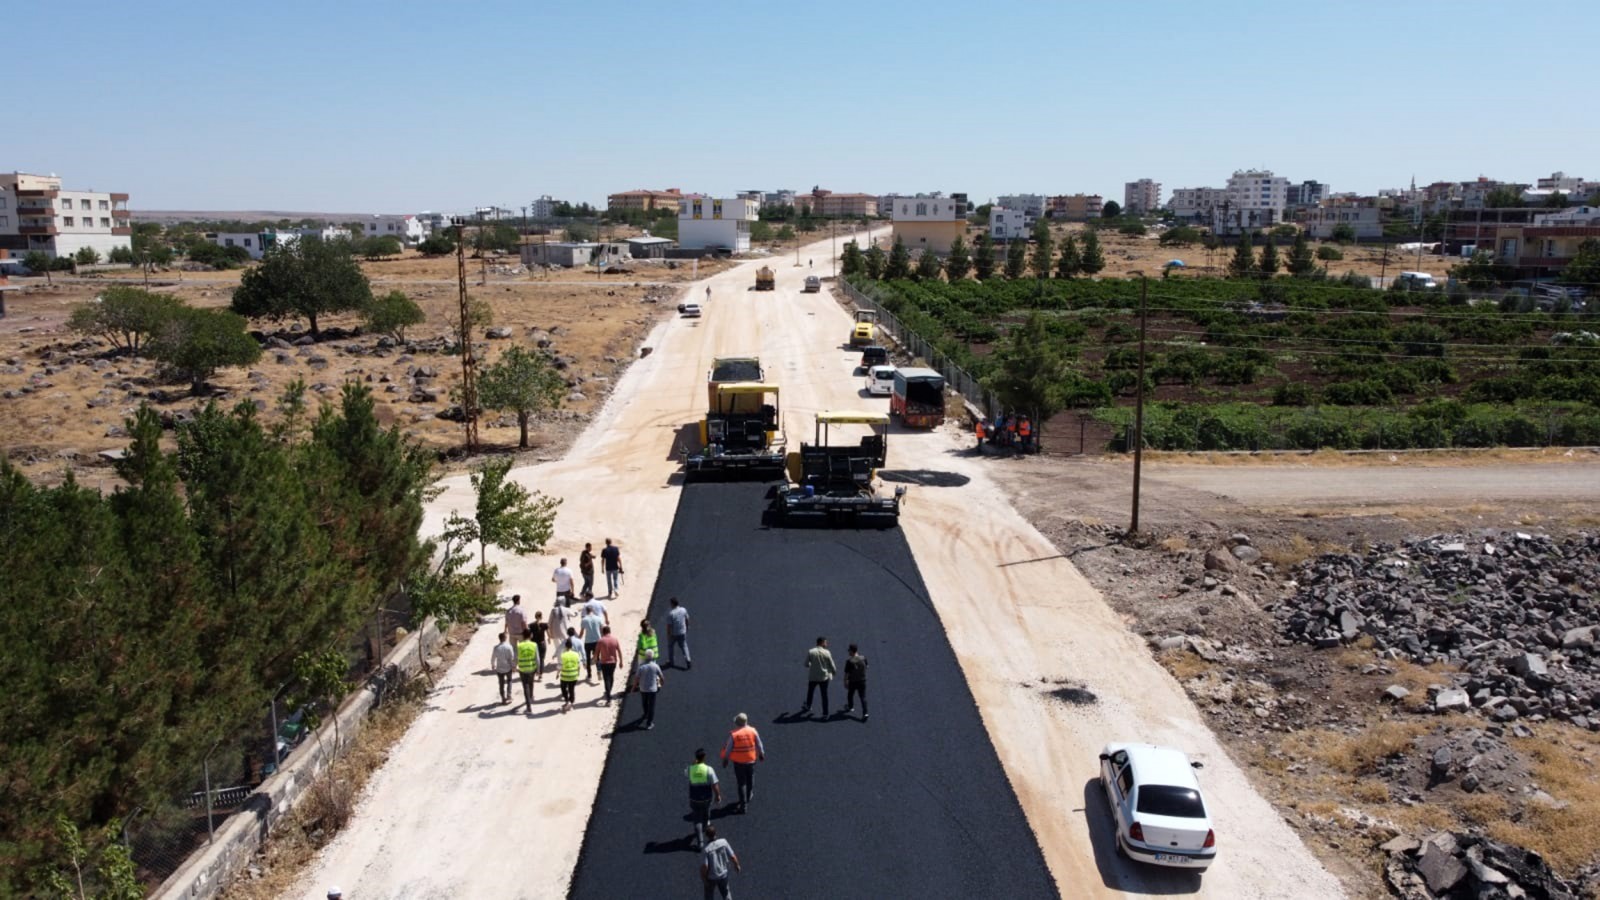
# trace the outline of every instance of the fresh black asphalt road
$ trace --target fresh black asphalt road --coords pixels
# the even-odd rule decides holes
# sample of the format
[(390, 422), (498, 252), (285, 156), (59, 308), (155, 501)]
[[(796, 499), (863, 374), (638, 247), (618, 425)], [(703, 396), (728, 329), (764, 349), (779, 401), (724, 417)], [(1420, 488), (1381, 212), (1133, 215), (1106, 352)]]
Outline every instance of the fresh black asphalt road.
[[(713, 808), (713, 822), (745, 864), (731, 884), (736, 894), (760, 897), (1055, 897), (1058, 892), (999, 762), (901, 531), (889, 530), (766, 529), (761, 521), (766, 485), (698, 482), (685, 487), (649, 610), (666, 646), (663, 622), (668, 597), (677, 596), (690, 614), (689, 643), (695, 666), (668, 670), (652, 731), (637, 730), (638, 699), (631, 695), (623, 705), (570, 893), (574, 898), (699, 897), (699, 854), (692, 851), (685, 771), (696, 748), (705, 748), (717, 768), (726, 801), (738, 795), (732, 772), (714, 761), (737, 712), (746, 712), (764, 739), (768, 758), (757, 767), (754, 799), (747, 814)], [(841, 672), (831, 686), (832, 718), (799, 717), (808, 678), (803, 660), (818, 636), (826, 636)], [(871, 721), (844, 714), (843, 662), (852, 641), (868, 656)], [(630, 641), (639, 623), (625, 622), (620, 630)], [(1074, 792), (1064, 790), (1063, 802), (1079, 802)]]

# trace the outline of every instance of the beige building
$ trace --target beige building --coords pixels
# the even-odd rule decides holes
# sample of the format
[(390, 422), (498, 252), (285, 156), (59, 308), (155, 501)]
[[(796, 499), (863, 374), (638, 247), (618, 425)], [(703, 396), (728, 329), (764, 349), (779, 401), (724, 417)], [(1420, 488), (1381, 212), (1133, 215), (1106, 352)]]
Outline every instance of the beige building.
[(798, 207), (812, 215), (831, 218), (864, 217), (874, 217), (879, 215), (878, 198), (874, 195), (858, 193), (838, 193), (818, 188), (809, 193), (797, 196), (795, 200)]
[(1145, 177), (1136, 181), (1125, 183), (1125, 190), (1123, 206), (1123, 213), (1137, 215), (1147, 215), (1159, 209), (1161, 205), (1161, 184)]
[(608, 195), (608, 211), (635, 210), (665, 210), (678, 213), (682, 199), (682, 193), (678, 188), (659, 191), (639, 189)]
[(1103, 199), (1100, 195), (1087, 195), (1081, 194), (1050, 196), (1048, 207), (1049, 217), (1054, 220), (1063, 221), (1084, 221), (1102, 217)]
[(896, 197), (891, 208), (887, 211), (893, 221), (894, 237), (911, 249), (928, 251), (941, 255), (947, 254), (955, 238), (964, 234), (966, 227), (967, 205), (965, 201), (947, 197), (920, 196), (916, 197)]
[(32, 251), (41, 251), (53, 256), (70, 256), (85, 248), (92, 248), (104, 261), (114, 250), (132, 248), (127, 193), (65, 190), (59, 177), (14, 173), (0, 173), (0, 248), (20, 257)]

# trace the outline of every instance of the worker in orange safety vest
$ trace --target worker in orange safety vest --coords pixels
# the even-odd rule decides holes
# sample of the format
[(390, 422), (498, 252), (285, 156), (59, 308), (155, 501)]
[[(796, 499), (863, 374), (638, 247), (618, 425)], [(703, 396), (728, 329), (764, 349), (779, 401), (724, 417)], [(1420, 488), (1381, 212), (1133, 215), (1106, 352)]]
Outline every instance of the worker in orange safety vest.
[(986, 419), (981, 417), (976, 420), (975, 427), (975, 436), (977, 445), (980, 449), (984, 441), (986, 432)]
[(1021, 447), (1024, 452), (1028, 451), (1032, 436), (1032, 426), (1030, 418), (1025, 416), (1020, 419), (1018, 426), (1018, 431)]
[(734, 765), (738, 792), (738, 812), (744, 813), (753, 794), (753, 774), (756, 763), (765, 759), (764, 743), (756, 729), (748, 725), (748, 716), (741, 712), (735, 717), (735, 727), (730, 733), (720, 754), (725, 769), (730, 762)]

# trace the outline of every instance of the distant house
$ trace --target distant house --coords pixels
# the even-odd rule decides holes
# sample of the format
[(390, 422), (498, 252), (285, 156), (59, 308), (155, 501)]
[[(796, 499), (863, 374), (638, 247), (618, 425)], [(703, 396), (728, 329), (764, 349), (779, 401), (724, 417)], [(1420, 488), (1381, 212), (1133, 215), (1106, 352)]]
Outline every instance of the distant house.
[(744, 198), (715, 198), (698, 195), (688, 195), (683, 198), (678, 211), (678, 241), (681, 248), (694, 250), (711, 249), (744, 252), (750, 250), (750, 225), (759, 219), (759, 202)]
[(1030, 233), (1024, 212), (999, 206), (991, 206), (989, 213), (989, 231), (991, 239), (998, 241), (1008, 241), (1016, 239), (1026, 240)]
[(1175, 218), (1188, 222), (1209, 222), (1212, 217), (1212, 212), (1225, 201), (1227, 193), (1225, 189), (1205, 187), (1175, 189), (1168, 206)]
[(917, 197), (897, 197), (888, 213), (893, 222), (894, 237), (911, 249), (922, 249), (942, 255), (948, 253), (955, 238), (965, 233), (968, 211), (966, 201), (948, 197), (921, 196)]
[(665, 252), (675, 247), (678, 243), (671, 239), (646, 235), (630, 238), (626, 242), (630, 256), (636, 259), (661, 258), (665, 256)]
[(363, 223), (364, 237), (369, 238), (390, 236), (398, 238), (404, 246), (415, 246), (427, 237), (428, 229), (416, 215), (374, 215)]
[(1369, 205), (1335, 205), (1321, 206), (1305, 211), (1303, 222), (1306, 232), (1310, 237), (1321, 240), (1333, 239), (1335, 229), (1342, 225), (1349, 226), (1357, 240), (1370, 240), (1382, 237), (1381, 209), (1375, 204)]
[(811, 193), (797, 196), (795, 200), (796, 205), (812, 215), (831, 218), (857, 218), (878, 216), (881, 212), (877, 196), (860, 193), (837, 193), (816, 187)]
[(251, 259), (256, 260), (262, 259), (267, 249), (274, 241), (274, 233), (268, 232), (244, 233), (217, 233), (205, 233), (206, 240), (220, 247), (240, 247), (249, 253)]
[(1041, 195), (1023, 194), (1021, 195), (1004, 195), (997, 197), (994, 204), (1008, 210), (1021, 213), (1024, 217), (1026, 226), (1030, 228), (1040, 219), (1045, 216), (1047, 199)]
[(683, 195), (678, 188), (663, 190), (632, 190), (608, 195), (608, 211), (639, 210), (665, 210), (675, 212), (679, 210)]
[(521, 262), (525, 265), (559, 266), (569, 268), (589, 265), (594, 263), (607, 264), (621, 262), (631, 258), (627, 244), (623, 242), (547, 242), (543, 243), (526, 243), (521, 245)]
[(1047, 211), (1052, 220), (1081, 222), (1102, 217), (1103, 199), (1100, 195), (1087, 195), (1079, 193), (1072, 195), (1060, 195), (1049, 197)]

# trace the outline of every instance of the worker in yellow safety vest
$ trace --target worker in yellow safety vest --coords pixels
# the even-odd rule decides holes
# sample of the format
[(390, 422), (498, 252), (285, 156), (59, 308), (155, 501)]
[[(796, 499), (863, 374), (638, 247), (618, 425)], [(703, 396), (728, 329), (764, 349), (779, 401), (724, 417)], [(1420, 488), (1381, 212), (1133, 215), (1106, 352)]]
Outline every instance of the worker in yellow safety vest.
[(691, 816), (694, 826), (695, 849), (701, 849), (705, 843), (705, 829), (709, 824), (709, 815), (712, 802), (721, 803), (722, 798), (718, 778), (714, 769), (706, 763), (706, 750), (698, 749), (695, 753), (695, 761), (685, 770), (689, 783), (689, 796), (691, 807)]
[(741, 711), (734, 720), (735, 727), (730, 733), (721, 752), (724, 768), (730, 763), (734, 766), (739, 799), (738, 810), (742, 814), (746, 811), (748, 803), (753, 796), (753, 771), (757, 762), (765, 759), (764, 745), (757, 730), (748, 725), (748, 716)]
[(517, 667), (525, 700), (525, 711), (531, 714), (531, 706), (533, 695), (533, 684), (537, 673), (540, 647), (532, 639), (531, 630), (526, 629), (516, 648)]
[(559, 659), (559, 673), (560, 687), (563, 703), (561, 711), (565, 713), (571, 709), (575, 702), (576, 685), (581, 676), (583, 661), (583, 656), (569, 645), (565, 645)]

